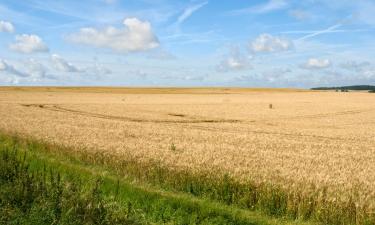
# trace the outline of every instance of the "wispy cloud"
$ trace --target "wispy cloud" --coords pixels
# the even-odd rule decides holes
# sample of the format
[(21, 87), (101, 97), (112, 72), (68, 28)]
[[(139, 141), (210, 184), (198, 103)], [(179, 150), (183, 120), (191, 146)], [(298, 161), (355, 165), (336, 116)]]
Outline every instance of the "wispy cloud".
[[(324, 33), (347, 33), (364, 32), (371, 31), (371, 29), (334, 29), (336, 30), (331, 30)], [(322, 31), (320, 30), (293, 30), (289, 31), (284, 31), (279, 33), (282, 34), (307, 34), (305, 35), (311, 34)]]
[(253, 6), (246, 8), (235, 10), (234, 10), (228, 13), (231, 15), (235, 15), (250, 14), (262, 14), (287, 8), (289, 5), (289, 3), (285, 0), (269, 0), (269, 1), (263, 4)]
[(185, 21), (190, 17), (192, 16), (192, 14), (204, 6), (208, 4), (208, 1), (206, 1), (198, 4), (192, 5), (186, 8), (183, 12), (177, 19), (176, 24), (179, 25), (183, 23)]
[(295, 40), (296, 41), (300, 41), (315, 37), (316, 36), (328, 33), (332, 33), (333, 32), (338, 28), (342, 26), (342, 24), (340, 23), (338, 24), (336, 24), (325, 29), (316, 31), (312, 33), (306, 35), (302, 37)]
[(19, 70), (12, 65), (5, 61), (6, 60), (0, 59), (0, 72), (4, 72), (8, 74), (13, 75), (20, 77), (26, 77), (30, 75)]
[(336, 24), (329, 27), (325, 29), (315, 31), (295, 40), (296, 41), (300, 41), (315, 37), (316, 36), (317, 36), (328, 33), (333, 33), (338, 31), (337, 29), (348, 23), (352, 22), (353, 18), (353, 15), (349, 15), (349, 16), (341, 20), (337, 23)]
[(72, 64), (68, 62), (63, 58), (56, 54), (52, 54), (54, 55), (51, 55), (51, 60), (53, 65), (56, 70), (63, 72), (80, 72), (81, 70)]

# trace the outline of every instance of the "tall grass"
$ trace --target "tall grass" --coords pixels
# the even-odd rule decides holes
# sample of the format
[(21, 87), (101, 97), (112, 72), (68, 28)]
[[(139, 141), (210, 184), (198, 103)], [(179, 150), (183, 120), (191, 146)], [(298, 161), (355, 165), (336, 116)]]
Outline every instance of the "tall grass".
[[(284, 220), (275, 220), (260, 214), (256, 214), (210, 201), (198, 199), (184, 194), (164, 191), (145, 186), (137, 186), (106, 170), (98, 164), (109, 166), (107, 159), (103, 157), (99, 164), (89, 163), (93, 158), (88, 154), (89, 160), (83, 161), (69, 149), (34, 141), (26, 141), (18, 138), (0, 135), (0, 224), (152, 224), (230, 224), (237, 225), (295, 224)], [(112, 172), (119, 172), (120, 166)], [(160, 175), (165, 173), (159, 170)]]
[[(193, 173), (188, 170), (177, 170), (164, 167), (158, 162), (143, 162), (125, 155), (121, 157), (106, 153), (72, 149), (61, 146), (51, 145), (35, 141), (27, 141), (26, 143), (29, 149), (38, 149), (49, 154), (56, 155), (60, 158), (65, 158), (72, 161), (77, 161), (84, 162), (89, 165), (95, 165), (104, 167), (120, 176), (139, 183), (146, 183), (151, 185), (160, 187), (166, 190), (180, 191), (208, 199), (217, 200), (228, 205), (234, 205), (246, 209), (263, 212), (271, 216), (288, 218), (294, 220), (314, 221), (325, 224), (339, 225), (344, 224), (368, 225), (375, 224), (375, 214), (365, 207), (359, 208), (352, 199), (356, 196), (352, 193), (353, 197), (345, 201), (334, 201), (327, 197), (326, 189), (318, 189), (312, 185), (306, 190), (302, 190), (299, 192), (295, 190), (286, 190), (281, 187), (264, 183), (254, 183), (250, 182), (242, 183), (237, 181), (227, 174), (221, 175), (215, 171), (207, 172)], [(340, 199), (339, 195), (336, 199)]]
[(240, 182), (227, 174), (221, 175), (217, 171), (194, 173), (188, 170), (176, 170), (164, 167), (158, 162), (140, 162), (139, 160), (124, 157), (124, 159), (115, 155), (98, 153), (93, 155), (88, 152), (78, 151), (74, 156), (89, 163), (103, 165), (114, 170), (119, 174), (141, 182), (145, 182), (152, 185), (156, 185), (168, 190), (181, 191), (197, 196), (220, 201), (228, 205), (235, 205), (241, 208), (264, 212), (268, 215), (278, 217), (286, 217), (293, 220), (310, 220), (326, 224), (334, 225), (351, 224), (365, 225), (375, 224), (375, 214), (367, 208), (359, 208), (354, 201), (356, 193), (352, 193), (352, 197), (345, 201), (340, 200), (341, 195), (337, 194), (336, 201), (332, 200), (332, 196), (328, 196), (325, 188), (317, 188), (313, 185), (306, 189), (300, 189), (300, 191), (285, 189), (279, 186), (266, 183)]
[(130, 219), (130, 212), (125, 212), (117, 213), (118, 208), (114, 203), (104, 199), (100, 187), (100, 180), (85, 186), (80, 180), (66, 177), (63, 179), (59, 172), (55, 172), (52, 168), (45, 167), (41, 170), (35, 171), (30, 170), (30, 165), (25, 152), (20, 156), (15, 147), (13, 150), (3, 148), (0, 152), (0, 224), (103, 224), (135, 224), (135, 220)]

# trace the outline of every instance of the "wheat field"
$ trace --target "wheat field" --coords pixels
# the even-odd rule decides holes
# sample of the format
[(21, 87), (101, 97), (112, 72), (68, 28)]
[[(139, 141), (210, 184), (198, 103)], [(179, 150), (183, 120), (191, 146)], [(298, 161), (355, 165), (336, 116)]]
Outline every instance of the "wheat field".
[(229, 175), (240, 182), (268, 183), (289, 190), (308, 192), (311, 187), (315, 189), (324, 189), (331, 201), (354, 201), (357, 208), (364, 208), (371, 213), (375, 206), (375, 95), (363, 92), (352, 92), (346, 93), (281, 89), (242, 89), (220, 88), (171, 89), (83, 88), (12, 88), (2, 87), (0, 91), (0, 129), (5, 132), (14, 133), (69, 146), (107, 153), (116, 154), (120, 157), (131, 157), (143, 162), (156, 161), (169, 168), (188, 170), (194, 173), (213, 171)]

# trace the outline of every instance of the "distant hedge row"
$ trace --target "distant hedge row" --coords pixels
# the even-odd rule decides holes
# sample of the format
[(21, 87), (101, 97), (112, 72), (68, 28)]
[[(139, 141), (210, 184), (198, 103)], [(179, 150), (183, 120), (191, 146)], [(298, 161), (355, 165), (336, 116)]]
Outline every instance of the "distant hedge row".
[(358, 91), (363, 90), (361, 91), (366, 91), (366, 90), (373, 93), (375, 92), (375, 86), (367, 85), (354, 85), (352, 86), (331, 87), (321, 87), (311, 88), (311, 90), (354, 90)]

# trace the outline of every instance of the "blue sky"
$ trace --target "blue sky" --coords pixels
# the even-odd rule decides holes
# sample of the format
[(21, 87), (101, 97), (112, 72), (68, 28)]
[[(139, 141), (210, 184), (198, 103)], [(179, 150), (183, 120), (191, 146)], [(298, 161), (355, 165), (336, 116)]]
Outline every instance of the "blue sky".
[(251, 1), (237, 0), (225, 1), (203, 0), (64, 0), (1, 0), (0, 5), (0, 85), (54, 85), (147, 86), (230, 86), (253, 87), (296, 87), (307, 88), (317, 86), (327, 86), (359, 84), (375, 84), (375, 0), (259, 0)]

